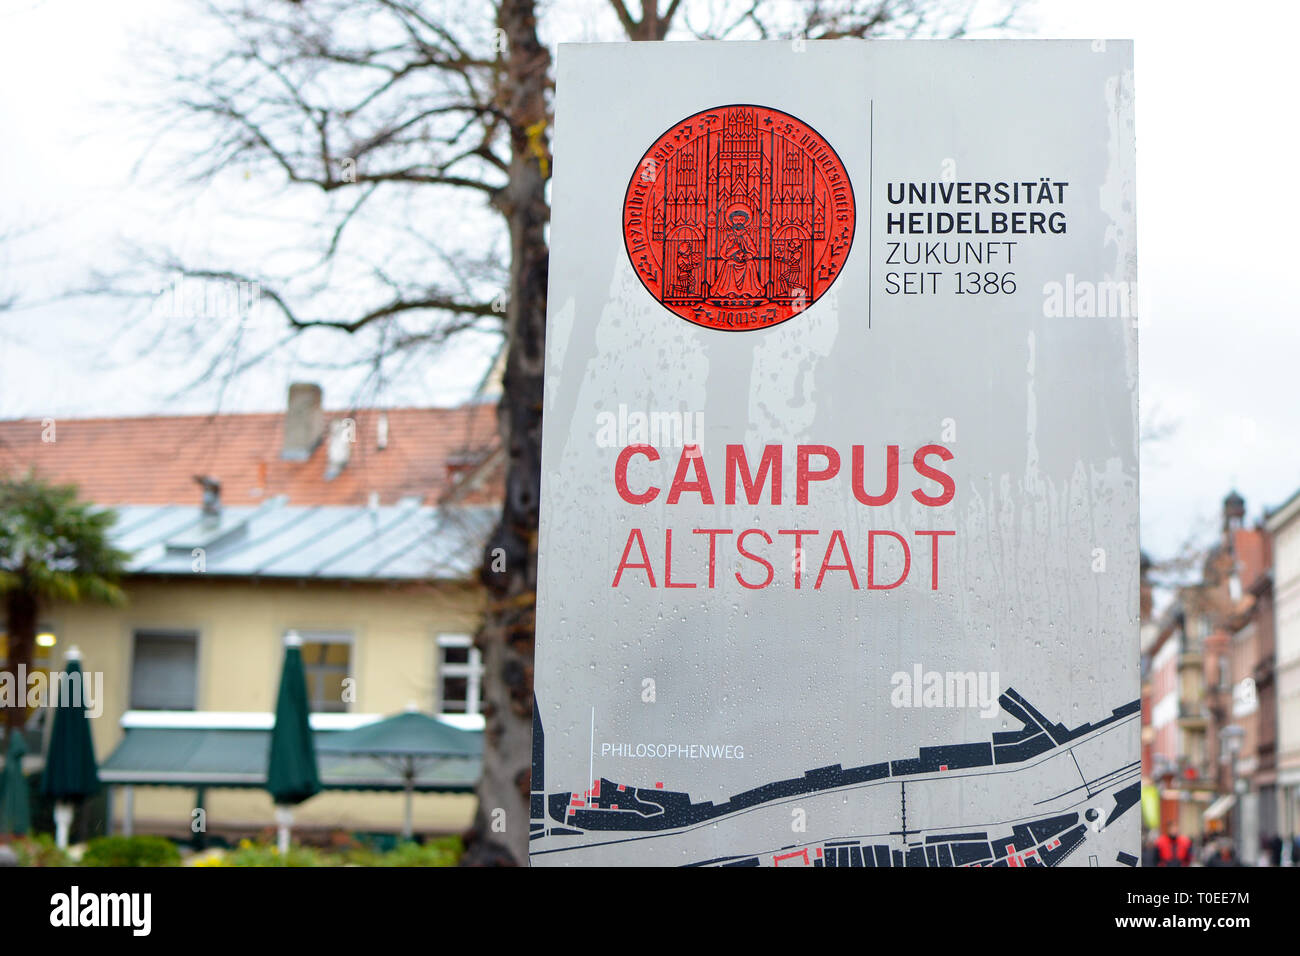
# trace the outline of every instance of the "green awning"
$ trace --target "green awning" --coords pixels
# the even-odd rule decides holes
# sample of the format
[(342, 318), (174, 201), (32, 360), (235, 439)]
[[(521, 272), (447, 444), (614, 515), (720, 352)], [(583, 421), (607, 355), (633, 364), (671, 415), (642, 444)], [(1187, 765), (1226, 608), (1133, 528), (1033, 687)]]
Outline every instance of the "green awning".
[(413, 710), (409, 710), (351, 730), (338, 732), (319, 742), (317, 753), (349, 753), (388, 757), (433, 758), (460, 757), (476, 757), (482, 754), (482, 734), (453, 727), (429, 715)]
[[(123, 740), (100, 768), (100, 780), (106, 784), (129, 784), (163, 786), (265, 788), (271, 731), (263, 729), (223, 729), (136, 727), (127, 729)], [(401, 792), (405, 787), (401, 774), (373, 759), (358, 755), (332, 754), (320, 744), (343, 731), (312, 731), (317, 744), (320, 779), (324, 790), (369, 790)], [(417, 792), (472, 793), (480, 774), (481, 732), (457, 731), (478, 744), (476, 755), (437, 760), (420, 767), (413, 784)]]

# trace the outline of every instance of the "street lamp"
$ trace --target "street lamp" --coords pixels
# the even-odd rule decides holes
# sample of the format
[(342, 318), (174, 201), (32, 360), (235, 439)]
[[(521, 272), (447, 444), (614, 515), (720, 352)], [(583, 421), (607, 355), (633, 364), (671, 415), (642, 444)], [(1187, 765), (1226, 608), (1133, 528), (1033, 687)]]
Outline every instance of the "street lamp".
[[(1228, 725), (1219, 731), (1221, 746), (1224, 752), (1224, 761), (1230, 763), (1230, 785), (1232, 793), (1239, 797), (1243, 791), (1237, 778), (1237, 761), (1245, 733), (1244, 729), (1236, 725)], [(1231, 829), (1233, 842), (1236, 846), (1238, 859), (1244, 859), (1244, 847), (1242, 843), (1239, 823), (1240, 819), (1239, 807), (1234, 800), (1231, 812)]]

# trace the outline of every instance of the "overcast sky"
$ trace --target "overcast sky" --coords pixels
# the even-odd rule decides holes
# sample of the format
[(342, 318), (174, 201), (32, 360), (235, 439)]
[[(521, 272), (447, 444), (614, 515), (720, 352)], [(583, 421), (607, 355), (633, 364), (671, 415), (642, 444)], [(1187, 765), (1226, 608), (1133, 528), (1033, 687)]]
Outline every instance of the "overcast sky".
[[(1239, 0), (1229, 6), (1180, 0), (1043, 0), (1028, 11), (1037, 37), (1136, 39), (1141, 386), (1144, 413), (1177, 426), (1170, 436), (1143, 449), (1142, 546), (1155, 556), (1168, 554), (1190, 535), (1213, 533), (1222, 496), (1233, 486), (1245, 496), (1252, 518), (1300, 488), (1300, 366), (1300, 308), (1295, 290), (1300, 191), (1296, 186), (1296, 38), (1300, 33), (1300, 4)], [(39, 224), (39, 232), (0, 245), (0, 292), (39, 297), (121, 254), (119, 237), (148, 230), (181, 237), (230, 196), (221, 192), (189, 197), (186, 204), (130, 175), (152, 135), (123, 107), (141, 92), (141, 43), (184, 29), (184, 0), (0, 0), (0, 233)], [(19, 310), (0, 319), (0, 418), (212, 411), (218, 397), (211, 389), (172, 396), (194, 372), (172, 355), (132, 361), (120, 302), (81, 299)], [(356, 378), (322, 375), (289, 354), (220, 398), (222, 410), (279, 409), (289, 380), (309, 378), (325, 382), (327, 405), (345, 406)], [(484, 371), (480, 341), (384, 395), (388, 403), (449, 404), (468, 395)]]

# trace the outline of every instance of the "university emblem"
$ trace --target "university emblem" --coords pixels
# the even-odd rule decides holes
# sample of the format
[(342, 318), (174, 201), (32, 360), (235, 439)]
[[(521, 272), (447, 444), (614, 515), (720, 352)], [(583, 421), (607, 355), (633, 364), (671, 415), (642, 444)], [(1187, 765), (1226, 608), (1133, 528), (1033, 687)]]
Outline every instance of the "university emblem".
[(803, 121), (777, 110), (754, 105), (728, 105), (697, 113), (678, 122), (649, 147), (631, 176), (623, 207), (623, 240), (632, 265), (645, 289), (668, 310), (697, 325), (727, 331), (746, 331), (778, 325), (805, 310), (833, 284), (850, 252), (855, 228), (855, 197), (844, 164), (823, 137)]

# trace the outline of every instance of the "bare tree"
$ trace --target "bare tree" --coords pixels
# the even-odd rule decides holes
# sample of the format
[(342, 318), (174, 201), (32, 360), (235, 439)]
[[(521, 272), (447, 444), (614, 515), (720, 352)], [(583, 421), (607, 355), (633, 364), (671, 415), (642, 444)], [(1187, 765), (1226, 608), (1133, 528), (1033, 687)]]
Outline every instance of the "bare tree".
[(19, 306), (20, 297), (7, 277), (12, 273), (8, 259), (13, 243), (35, 231), (35, 227), (28, 226), (20, 228), (8, 228), (0, 231), (0, 263), (4, 268), (0, 270), (0, 305), (0, 312), (4, 312)]
[[(160, 273), (254, 289), (258, 304), (278, 316), (273, 333), (251, 334), (242, 313), (210, 357), (204, 376), (237, 376), (289, 343), (329, 335), (327, 353), (340, 362), (368, 364), (380, 379), (413, 360), (429, 361), (442, 343), (469, 330), (500, 335), (504, 348), (504, 387), (498, 415), (506, 460), (505, 498), (499, 523), (487, 544), (482, 575), (490, 600), (476, 643), (484, 657), (485, 750), (478, 811), (468, 840), (467, 863), (522, 863), (527, 852), (543, 362), (546, 303), (551, 54), (541, 38), (536, 0), (484, 0), (467, 4), (393, 0), (202, 0), (199, 40), (166, 51), (171, 64), (158, 115), (183, 180), (203, 186), (239, 171), (276, 182), (306, 204), (305, 224), (273, 220), (286, 236), (279, 249), (221, 261), (168, 248), (134, 250), (138, 270), (97, 284), (102, 293), (152, 295)], [(874, 37), (885, 33), (963, 35), (973, 29), (973, 18), (995, 7), (989, 27), (1005, 26), (1015, 6), (1010, 0), (639, 0), (605, 0), (583, 38), (662, 40), (672, 35), (720, 39), (780, 37)], [(198, 347), (214, 339), (211, 316), (192, 322), (181, 316), (165, 337)]]

